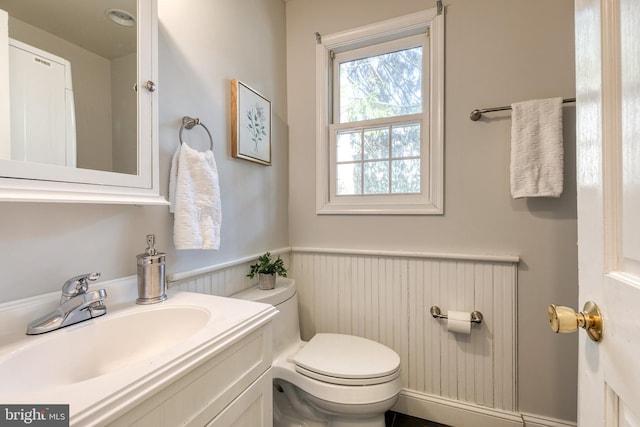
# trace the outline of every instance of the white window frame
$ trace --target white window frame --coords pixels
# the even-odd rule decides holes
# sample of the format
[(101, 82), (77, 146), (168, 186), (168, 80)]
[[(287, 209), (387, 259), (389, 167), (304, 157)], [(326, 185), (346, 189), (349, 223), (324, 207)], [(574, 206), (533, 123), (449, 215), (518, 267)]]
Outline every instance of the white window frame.
[[(362, 214), (437, 215), (443, 213), (444, 163), (443, 165), (444, 132), (444, 14), (437, 14), (437, 8), (423, 11), (346, 31), (319, 37), (316, 52), (316, 214)], [(334, 52), (340, 52), (426, 32), (429, 32), (429, 47), (424, 51), (428, 54), (429, 78), (422, 117), (422, 125), (427, 134), (423, 134), (423, 148), (422, 163), (426, 163), (421, 169), (427, 173), (421, 176), (421, 194), (335, 196), (335, 183), (331, 182), (333, 174), (331, 168), (335, 168), (335, 160), (331, 158), (332, 96), (331, 96), (333, 65), (330, 55)]]

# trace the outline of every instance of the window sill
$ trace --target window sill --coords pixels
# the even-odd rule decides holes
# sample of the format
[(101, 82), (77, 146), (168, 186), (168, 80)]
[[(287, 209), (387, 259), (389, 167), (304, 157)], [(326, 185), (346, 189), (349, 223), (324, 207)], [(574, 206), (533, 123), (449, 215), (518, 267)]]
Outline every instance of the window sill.
[(442, 215), (444, 212), (441, 204), (426, 203), (414, 204), (349, 204), (329, 202), (317, 207), (316, 212), (317, 215)]

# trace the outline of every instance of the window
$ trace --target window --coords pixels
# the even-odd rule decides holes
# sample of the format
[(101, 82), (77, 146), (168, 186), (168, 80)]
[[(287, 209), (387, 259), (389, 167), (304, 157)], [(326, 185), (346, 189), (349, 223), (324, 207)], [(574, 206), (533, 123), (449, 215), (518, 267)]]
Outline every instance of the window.
[(334, 173), (330, 173), (331, 181), (335, 186), (334, 196), (385, 194), (417, 194), (421, 192), (421, 176), (423, 172), (421, 158), (422, 146), (423, 82), (428, 75), (425, 71), (424, 45), (427, 40), (426, 35), (420, 35), (333, 55), (333, 124), (329, 128), (331, 163), (335, 168)]
[(317, 95), (318, 101), (317, 146), (317, 213), (323, 214), (442, 214), (442, 102), (443, 38), (442, 17), (434, 9), (342, 33), (320, 37), (317, 52)]

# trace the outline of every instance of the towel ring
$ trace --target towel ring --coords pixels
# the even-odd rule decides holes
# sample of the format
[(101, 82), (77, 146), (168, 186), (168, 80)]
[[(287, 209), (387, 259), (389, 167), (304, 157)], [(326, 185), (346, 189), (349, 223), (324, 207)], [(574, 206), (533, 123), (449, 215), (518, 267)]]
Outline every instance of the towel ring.
[(180, 127), (179, 136), (180, 144), (183, 144), (182, 133), (185, 128), (189, 130), (193, 129), (196, 125), (200, 125), (204, 128), (208, 135), (210, 140), (210, 150), (213, 150), (213, 139), (211, 134), (208, 129), (204, 124), (200, 122), (199, 118), (193, 118), (186, 116), (182, 118), (182, 126)]

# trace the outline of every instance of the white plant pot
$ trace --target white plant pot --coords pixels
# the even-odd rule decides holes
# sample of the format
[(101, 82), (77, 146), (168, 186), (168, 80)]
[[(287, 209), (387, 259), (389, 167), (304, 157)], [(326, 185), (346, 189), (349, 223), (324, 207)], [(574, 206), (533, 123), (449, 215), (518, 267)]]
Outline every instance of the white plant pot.
[(264, 290), (268, 290), (273, 289), (275, 288), (276, 276), (275, 274), (267, 274), (259, 273), (258, 276), (258, 285), (259, 289)]

